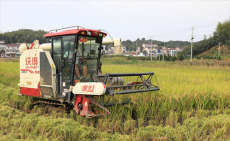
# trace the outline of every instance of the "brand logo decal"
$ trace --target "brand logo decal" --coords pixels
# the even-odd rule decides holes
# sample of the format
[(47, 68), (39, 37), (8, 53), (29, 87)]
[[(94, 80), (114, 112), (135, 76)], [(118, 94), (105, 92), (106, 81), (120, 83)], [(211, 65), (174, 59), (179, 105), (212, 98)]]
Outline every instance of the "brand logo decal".
[(22, 73), (25, 73), (25, 71), (29, 71), (31, 73), (35, 73), (31, 70), (27, 69), (21, 69)]
[(32, 82), (31, 81), (27, 81), (26, 84), (28, 85), (32, 85)]
[[(29, 57), (25, 57), (25, 62), (26, 68), (31, 69), (36, 69), (38, 64), (38, 57)], [(36, 56), (36, 54), (34, 55)]]
[(82, 91), (85, 92), (94, 92), (95, 85), (83, 85), (81, 88)]
[(88, 40), (88, 38), (85, 38), (81, 37), (79, 41), (80, 42), (87, 42)]
[(24, 68), (33, 69), (37, 69), (37, 66), (27, 66)]
[(39, 74), (41, 72), (36, 70), (35, 69), (35, 74)]

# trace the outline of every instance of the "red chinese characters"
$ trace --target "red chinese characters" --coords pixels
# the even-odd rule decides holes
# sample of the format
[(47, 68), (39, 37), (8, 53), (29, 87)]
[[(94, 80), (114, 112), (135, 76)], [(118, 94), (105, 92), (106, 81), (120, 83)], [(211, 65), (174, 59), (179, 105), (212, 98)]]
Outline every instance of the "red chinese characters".
[(25, 62), (26, 60), (26, 65), (32, 65), (37, 68), (38, 62), (38, 61), (37, 57), (26, 57), (25, 60), (26, 58)]
[(37, 57), (32, 57), (32, 65), (38, 65)]
[(80, 37), (82, 38), (78, 41), (81, 42), (87, 42), (88, 40), (88, 38), (86, 38)]
[(31, 57), (26, 57), (26, 65), (31, 65)]
[(95, 85), (83, 85), (82, 87), (82, 91), (89, 92), (94, 92)]

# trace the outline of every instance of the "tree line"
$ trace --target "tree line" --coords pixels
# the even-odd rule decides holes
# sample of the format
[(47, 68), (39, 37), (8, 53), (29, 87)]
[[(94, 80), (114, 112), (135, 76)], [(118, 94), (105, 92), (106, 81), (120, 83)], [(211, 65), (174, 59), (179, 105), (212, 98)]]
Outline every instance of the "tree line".
[[(152, 44), (156, 44), (160, 47), (163, 47), (164, 45), (169, 48), (171, 48), (182, 47), (182, 48), (191, 44), (190, 42), (186, 41), (172, 41), (164, 42), (156, 40), (152, 40)], [(137, 38), (137, 40), (133, 41), (129, 40), (123, 41), (122, 42), (123, 45), (127, 47), (125, 48), (129, 51), (131, 51), (136, 50), (136, 46), (141, 47), (142, 47), (142, 46), (144, 43), (149, 44), (151, 43), (151, 39), (147, 40), (144, 38), (141, 39)]]
[(5, 43), (10, 44), (19, 43), (23, 43), (25, 40), (27, 43), (31, 43), (35, 41), (33, 40), (39, 40), (39, 43), (46, 43), (47, 41), (47, 39), (43, 37), (47, 32), (43, 30), (39, 30), (23, 29), (18, 29), (20, 30), (10, 32), (0, 33), (0, 38), (1, 40), (5, 40)]
[[(30, 43), (34, 42), (35, 39), (40, 41), (38, 42), (41, 43), (47, 43), (48, 39), (47, 39), (43, 37), (47, 32), (48, 31), (40, 30), (24, 29), (20, 29), (15, 31), (10, 32), (0, 33), (0, 39), (5, 41), (7, 44), (22, 43), (25, 41), (28, 43)], [(145, 38), (139, 39), (139, 38), (135, 41), (127, 40), (122, 42), (123, 45), (126, 46), (128, 51), (136, 50), (136, 43), (140, 48), (143, 44), (144, 43), (151, 43), (151, 39), (147, 40)], [(184, 47), (191, 44), (187, 41), (167, 41), (169, 42), (165, 42), (165, 46), (166, 46), (170, 48), (180, 47)], [(164, 42), (155, 40), (152, 41), (153, 44), (157, 44), (159, 46), (164, 46)], [(108, 46), (107, 44), (106, 49), (107, 49), (112, 45)]]

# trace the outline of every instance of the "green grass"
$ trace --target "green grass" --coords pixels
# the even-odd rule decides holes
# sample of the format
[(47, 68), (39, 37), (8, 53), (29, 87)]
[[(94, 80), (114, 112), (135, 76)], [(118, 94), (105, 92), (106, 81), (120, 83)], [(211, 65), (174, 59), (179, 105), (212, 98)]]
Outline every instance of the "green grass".
[[(84, 137), (79, 135), (79, 138), (86, 140), (103, 140), (148, 140), (146, 139), (154, 140), (225, 140), (230, 138), (229, 129), (230, 120), (229, 116), (230, 112), (230, 86), (230, 68), (219, 64), (209, 65), (186, 65), (181, 62), (168, 62), (160, 63), (156, 61), (152, 62), (144, 61), (137, 61), (137, 63), (131, 63), (111, 65), (109, 61), (117, 57), (107, 59), (102, 67), (103, 73), (148, 72), (155, 72), (160, 86), (160, 91), (156, 92), (141, 93), (122, 96), (115, 96), (112, 100), (109, 96), (104, 100), (108, 101), (119, 101), (127, 99), (131, 100), (131, 103), (123, 106), (114, 106), (109, 108), (112, 114), (107, 116), (101, 116), (94, 129), (92, 126), (94, 122), (88, 121), (84, 118), (77, 116), (76, 121), (73, 121), (73, 116), (69, 115), (63, 115), (60, 113), (44, 113), (42, 109), (38, 107), (34, 108), (33, 114), (26, 114), (28, 110), (28, 105), (34, 100), (30, 97), (23, 97), (15, 95), (19, 90), (17, 85), (19, 82), (19, 63), (0, 60), (0, 89), (0, 103), (4, 103), (0, 105), (1, 123), (0, 128), (5, 127), (0, 130), (0, 138), (6, 141), (9, 136), (13, 139), (22, 138), (29, 140), (36, 137), (39, 140), (51, 139), (58, 140), (70, 140), (76, 137), (75, 131), (81, 133), (86, 132), (93, 133)], [(24, 122), (20, 122), (22, 126), (15, 128), (13, 123), (17, 123), (16, 120), (22, 119), (30, 119), (34, 118), (34, 123), (28, 121), (28, 125), (32, 123), (33, 130), (41, 125), (44, 126), (49, 123), (45, 120), (52, 122), (45, 128), (44, 133), (38, 129), (36, 134), (27, 128)], [(50, 124), (57, 121), (65, 124), (66, 128), (62, 130), (58, 124)], [(60, 135), (55, 134), (53, 139), (53, 132), (57, 130)], [(10, 116), (4, 114), (9, 112), (14, 110)], [(67, 129), (72, 129), (74, 133), (71, 132)], [(82, 126), (89, 124), (89, 127)], [(18, 118), (18, 114), (23, 116)], [(117, 59), (123, 60), (118, 57)]]

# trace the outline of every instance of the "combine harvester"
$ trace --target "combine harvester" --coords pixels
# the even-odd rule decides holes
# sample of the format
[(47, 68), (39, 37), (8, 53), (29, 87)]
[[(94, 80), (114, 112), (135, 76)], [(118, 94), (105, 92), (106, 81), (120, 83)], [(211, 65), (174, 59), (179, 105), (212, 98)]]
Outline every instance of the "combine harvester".
[[(56, 30), (62, 30), (67, 28), (53, 30), (43, 36), (51, 41), (50, 43), (39, 44), (39, 40), (35, 40), (33, 44), (29, 47), (26, 43), (20, 44), (20, 50), (21, 54), (20, 59), (20, 83), (18, 84), (20, 87), (20, 93), (17, 95), (26, 96), (31, 96), (39, 99), (31, 104), (32, 107), (37, 104), (41, 104), (59, 106), (64, 106), (66, 110), (74, 109), (78, 115), (87, 117), (88, 118), (94, 117), (102, 115), (111, 114), (105, 107), (117, 104), (124, 104), (129, 103), (129, 101), (125, 101), (118, 103), (105, 103), (104, 99), (107, 94), (111, 96), (119, 94), (128, 94), (160, 90), (158, 86), (152, 84), (153, 72), (139, 73), (108, 73), (104, 75), (101, 75), (101, 68), (102, 64), (100, 60), (102, 53), (101, 55), (102, 44), (114, 43), (115, 49), (121, 45), (121, 40), (107, 40), (109, 39), (103, 41), (103, 37), (107, 37), (107, 34), (98, 30), (87, 29), (76, 26), (76, 29), (67, 30), (59, 32)], [(128, 81), (124, 78), (131, 78), (135, 77), (134, 81)], [(120, 49), (118, 48), (115, 52), (119, 53)], [(50, 32), (55, 31), (54, 33)]]

